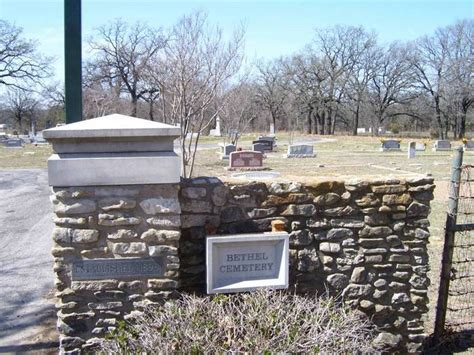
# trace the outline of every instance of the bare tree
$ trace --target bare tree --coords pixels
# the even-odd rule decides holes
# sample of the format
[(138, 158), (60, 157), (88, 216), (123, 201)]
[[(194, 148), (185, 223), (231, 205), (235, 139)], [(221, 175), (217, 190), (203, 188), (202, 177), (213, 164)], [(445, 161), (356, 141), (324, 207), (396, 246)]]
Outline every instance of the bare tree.
[(447, 110), (451, 109), (452, 112), (450, 116), (453, 118), (454, 131), (458, 138), (464, 138), (466, 131), (466, 120), (468, 111), (474, 103), (474, 84), (473, 80), (474, 74), (474, 20), (459, 21), (454, 25), (447, 28), (449, 36), (449, 47), (448, 56), (449, 66), (447, 70), (447, 79), (446, 100)]
[(24, 124), (26, 120), (33, 132), (35, 128), (35, 111), (37, 108), (39, 103), (32, 95), (31, 93), (24, 90), (16, 87), (12, 87), (7, 91), (4, 99), (4, 103), (7, 109), (13, 117), (20, 132), (23, 132)]
[(287, 97), (285, 78), (286, 78), (283, 65), (282, 60), (273, 60), (275, 61), (264, 62), (260, 61), (257, 65), (258, 74), (257, 79), (257, 91), (256, 96), (257, 102), (263, 110), (269, 113), (271, 121), (276, 129), (277, 125), (276, 124), (279, 119), (283, 118), (284, 114), (284, 104)]
[(381, 48), (376, 45), (375, 34), (367, 34), (366, 37), (365, 50), (360, 52), (355, 65), (349, 75), (347, 93), (349, 111), (352, 111), (353, 115), (352, 126), (352, 134), (357, 135), (360, 120), (361, 112), (363, 109), (364, 103), (368, 101), (369, 84), (376, 78), (377, 72), (377, 63), (383, 55)]
[[(165, 60), (169, 77), (165, 85), (166, 98), (169, 108), (167, 113), (173, 123), (178, 123), (181, 128), (181, 139), (182, 175), (186, 177), (192, 176), (197, 145), (201, 134), (215, 118), (219, 113), (225, 100), (224, 90), (229, 81), (239, 71), (242, 61), (242, 51), (244, 40), (244, 32), (242, 28), (236, 30), (229, 41), (224, 41), (220, 27), (211, 27), (207, 21), (207, 15), (201, 12), (196, 12), (190, 15), (182, 17), (172, 30), (170, 39), (165, 49)], [(222, 99), (217, 101), (218, 96)]]
[(222, 108), (219, 116), (222, 120), (222, 127), (225, 133), (225, 137), (230, 140), (231, 144), (237, 145), (239, 139), (244, 132), (245, 132), (258, 116), (258, 108), (255, 99), (255, 87), (245, 79), (243, 79), (227, 91), (225, 103)]
[(448, 67), (448, 50), (449, 52), (448, 34), (445, 29), (438, 29), (433, 36), (425, 36), (418, 40), (413, 44), (412, 51), (416, 54), (412, 57), (411, 66), (415, 69), (416, 79), (419, 89), (429, 95), (432, 99), (438, 131), (438, 135), (441, 139), (446, 138), (449, 127), (442, 121), (442, 98), (445, 92), (447, 78), (446, 74)]
[(149, 98), (150, 92), (154, 95), (159, 91), (159, 87), (149, 86), (149, 81), (145, 80), (146, 72), (150, 70), (150, 65), (154, 57), (158, 56), (166, 44), (166, 39), (161, 30), (152, 28), (140, 23), (130, 26), (122, 20), (117, 20), (98, 29), (98, 39), (90, 41), (90, 46), (95, 56), (88, 64), (88, 71), (92, 81), (108, 83), (112, 87), (118, 88), (129, 96), (131, 101), (131, 116), (137, 116), (137, 104), (139, 100)]
[(320, 133), (334, 134), (336, 121), (350, 75), (359, 61), (361, 56), (367, 48), (373, 44), (373, 36), (366, 33), (362, 27), (344, 26), (336, 26), (332, 28), (322, 29), (318, 29), (313, 43), (313, 52), (320, 53), (323, 69), (326, 73), (326, 79), (324, 83), (322, 93), (324, 97), (325, 111), (324, 113), (326, 117), (325, 122), (327, 128)]
[(370, 81), (369, 94), (369, 102), (375, 119), (372, 124), (373, 132), (377, 134), (379, 125), (381, 124), (389, 117), (388, 110), (398, 104), (405, 104), (417, 96), (413, 89), (413, 73), (410, 62), (407, 58), (409, 49), (405, 46), (393, 42), (384, 53), (377, 59), (375, 73)]
[(18, 88), (27, 91), (31, 91), (47, 77), (50, 75), (49, 66), (51, 59), (43, 57), (37, 52), (35, 42), (22, 38), (22, 28), (14, 26), (6, 21), (0, 19), (0, 89), (2, 86)]

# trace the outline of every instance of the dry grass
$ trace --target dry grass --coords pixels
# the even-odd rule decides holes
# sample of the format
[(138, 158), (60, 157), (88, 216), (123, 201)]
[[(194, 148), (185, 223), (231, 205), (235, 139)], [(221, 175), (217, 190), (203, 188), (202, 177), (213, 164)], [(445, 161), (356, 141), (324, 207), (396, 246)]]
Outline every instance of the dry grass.
[(300, 296), (277, 291), (261, 290), (255, 292), (230, 295), (220, 295), (212, 297), (202, 297), (191, 295), (183, 295), (179, 300), (168, 302), (161, 308), (149, 308), (130, 323), (129, 327), (115, 333), (109, 342), (105, 342), (101, 348), (106, 353), (137, 353), (154, 354), (158, 348), (164, 354), (178, 353), (189, 354), (216, 354), (233, 352), (266, 354), (275, 353), (333, 353), (337, 354), (352, 353), (375, 353), (377, 349), (371, 344), (375, 335), (374, 328), (367, 319), (358, 312), (337, 304), (333, 298)]
[(32, 168), (46, 168), (48, 158), (51, 154), (52, 150), (50, 145), (40, 145), (36, 146), (32, 144), (28, 144), (21, 148), (8, 148), (0, 147), (0, 169)]

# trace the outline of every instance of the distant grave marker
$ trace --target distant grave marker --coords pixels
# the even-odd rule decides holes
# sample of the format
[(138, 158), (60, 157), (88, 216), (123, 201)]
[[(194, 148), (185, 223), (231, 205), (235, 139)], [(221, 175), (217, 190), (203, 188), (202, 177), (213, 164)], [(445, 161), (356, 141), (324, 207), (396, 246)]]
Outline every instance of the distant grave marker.
[(31, 144), (33, 140), (32, 139), (29, 135), (19, 135), (19, 139), (21, 139), (24, 144)]
[(268, 146), (267, 144), (257, 143), (252, 145), (252, 149), (253, 151), (257, 151), (263, 153), (267, 150), (268, 150)]
[(252, 142), (253, 145), (257, 144), (261, 144), (264, 145), (264, 151), (273, 151), (273, 141), (269, 140), (266, 140), (260, 139)]
[(272, 142), (273, 146), (276, 146), (276, 137), (272, 135), (273, 136), (259, 136), (258, 139), (259, 140), (269, 141)]
[(386, 139), (388, 140), (383, 140), (382, 143), (380, 150), (383, 151), (400, 151), (400, 140), (392, 139)]
[(417, 142), (416, 141), (415, 150), (418, 151), (425, 151), (426, 149), (426, 145), (425, 143)]
[(408, 159), (410, 159), (415, 158), (416, 152), (416, 142), (412, 141), (408, 143), (408, 151), (407, 156), (408, 154)]
[(229, 159), (230, 154), (235, 151), (236, 151), (236, 146), (232, 144), (220, 144), (221, 150), (221, 159)]
[(220, 117), (217, 117), (216, 120), (216, 124), (215, 129), (211, 129), (209, 134), (212, 136), (215, 136), (220, 137), (221, 135), (220, 121)]
[(229, 166), (230, 169), (248, 169), (263, 168), (263, 154), (259, 152), (253, 151), (237, 151), (230, 153)]
[(289, 145), (288, 147), (287, 156), (289, 158), (298, 158), (313, 157), (315, 156), (314, 151), (314, 149), (312, 145), (302, 144), (297, 144), (293, 145)]
[(452, 149), (451, 144), (449, 140), (436, 140), (434, 144), (433, 151), (449, 151)]
[(7, 148), (22, 148), (23, 146), (23, 141), (19, 138), (11, 138), (5, 141), (4, 142), (4, 146)]
[(468, 151), (474, 150), (474, 141), (472, 140), (469, 140), (465, 141), (464, 145), (464, 149)]

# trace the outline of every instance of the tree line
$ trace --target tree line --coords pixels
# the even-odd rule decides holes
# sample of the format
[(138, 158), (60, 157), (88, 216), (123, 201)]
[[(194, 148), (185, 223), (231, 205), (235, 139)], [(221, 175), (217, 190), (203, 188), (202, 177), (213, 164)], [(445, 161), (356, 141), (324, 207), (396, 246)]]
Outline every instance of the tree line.
[[(357, 26), (337, 26), (315, 30), (312, 40), (298, 52), (277, 59), (248, 61), (244, 56), (245, 28), (239, 25), (231, 35), (224, 35), (221, 28), (211, 23), (204, 12), (194, 12), (181, 18), (169, 29), (158, 28), (142, 23), (131, 24), (119, 19), (99, 27), (84, 46), (83, 81), (84, 119), (117, 112), (181, 126), (183, 165), (192, 173), (192, 162), (199, 136), (213, 127), (216, 118), (220, 117), (224, 131), (235, 140), (245, 130), (267, 131), (271, 122), (277, 129), (326, 135), (344, 131), (357, 136), (360, 127), (371, 128), (376, 135), (379, 127), (385, 127), (395, 133), (399, 131), (430, 131), (431, 135), (441, 138), (453, 137), (462, 138), (471, 127), (472, 120), (474, 53), (474, 19), (462, 20), (412, 41), (404, 42), (380, 43), (376, 33)], [(25, 121), (55, 124), (63, 118), (64, 97), (62, 85), (55, 83), (51, 73), (51, 59), (39, 54), (35, 43), (23, 37), (21, 28), (0, 19), (0, 118), (13, 120), (21, 130)]]

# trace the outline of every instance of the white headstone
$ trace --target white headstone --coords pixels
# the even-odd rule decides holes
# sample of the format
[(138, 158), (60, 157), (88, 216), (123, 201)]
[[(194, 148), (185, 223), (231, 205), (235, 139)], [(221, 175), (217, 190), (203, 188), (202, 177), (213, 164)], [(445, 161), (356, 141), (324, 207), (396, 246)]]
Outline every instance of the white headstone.
[(217, 116), (216, 121), (216, 125), (215, 129), (211, 129), (210, 131), (210, 135), (212, 136), (216, 136), (220, 137), (221, 135), (220, 118), (221, 117)]
[(283, 289), (288, 287), (289, 253), (289, 235), (285, 232), (216, 236), (206, 238), (206, 268), (207, 294), (251, 291), (261, 288)]
[(313, 157), (315, 156), (314, 151), (314, 149), (312, 145), (302, 144), (296, 144), (294, 145), (290, 145), (288, 146), (287, 157), (290, 158), (294, 157), (298, 158)]
[(416, 142), (416, 151), (425, 151), (426, 149), (426, 144), (421, 142)]
[(411, 159), (415, 157), (416, 153), (416, 142), (412, 141), (408, 143), (408, 159)]
[(270, 133), (271, 135), (275, 135), (275, 125), (272, 123), (270, 123)]

